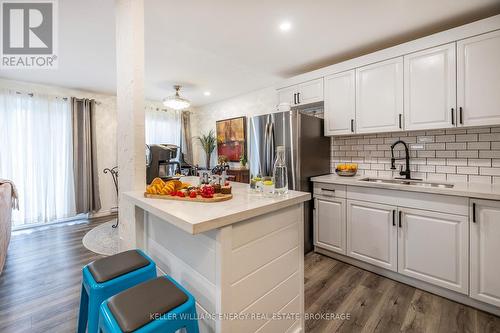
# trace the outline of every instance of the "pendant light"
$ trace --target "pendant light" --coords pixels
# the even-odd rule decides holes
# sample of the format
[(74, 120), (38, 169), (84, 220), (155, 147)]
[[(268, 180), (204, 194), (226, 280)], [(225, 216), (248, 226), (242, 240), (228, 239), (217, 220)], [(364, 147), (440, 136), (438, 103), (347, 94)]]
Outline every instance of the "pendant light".
[(176, 110), (182, 110), (188, 108), (191, 104), (188, 100), (183, 98), (179, 96), (179, 91), (182, 87), (179, 85), (174, 85), (175, 93), (175, 95), (168, 97), (164, 98), (163, 101), (164, 106)]

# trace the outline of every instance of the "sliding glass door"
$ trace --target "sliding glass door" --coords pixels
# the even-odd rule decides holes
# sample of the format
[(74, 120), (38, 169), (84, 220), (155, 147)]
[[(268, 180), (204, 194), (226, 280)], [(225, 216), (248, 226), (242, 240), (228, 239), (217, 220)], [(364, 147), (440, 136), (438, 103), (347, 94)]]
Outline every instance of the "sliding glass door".
[(8, 90), (0, 90), (0, 178), (12, 180), (15, 184), (19, 193), (19, 211), (14, 210), (12, 217), (14, 227), (37, 223), (44, 223), (68, 217), (75, 216), (75, 203), (73, 171), (72, 126), (71, 106), (68, 100), (54, 97), (19, 93)]

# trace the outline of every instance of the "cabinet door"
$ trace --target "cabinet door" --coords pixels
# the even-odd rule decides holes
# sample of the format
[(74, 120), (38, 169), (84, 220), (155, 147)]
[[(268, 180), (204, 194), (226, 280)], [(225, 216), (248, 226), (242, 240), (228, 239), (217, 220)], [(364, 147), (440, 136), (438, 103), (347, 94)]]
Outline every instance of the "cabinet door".
[(449, 44), (426, 50), (404, 56), (404, 108), (405, 130), (411, 130), (456, 127), (456, 58), (455, 43)]
[(279, 103), (288, 103), (292, 106), (294, 106), (296, 101), (296, 97), (295, 95), (297, 91), (297, 86), (291, 86), (293, 87), (289, 87), (283, 88), (278, 90), (278, 97)]
[(325, 101), (324, 105), (325, 131), (325, 135), (331, 135), (352, 134), (354, 131), (355, 109), (355, 70), (348, 71), (332, 75), (325, 77)]
[(320, 78), (303, 83), (298, 85), (297, 94), (298, 92), (297, 99), (297, 104), (302, 105), (306, 104), (319, 102), (323, 101), (323, 78)]
[(476, 299), (500, 307), (500, 267), (499, 263), (500, 245), (500, 202), (496, 201), (482, 200), (472, 199), (471, 204), (470, 243), (470, 296)]
[(397, 226), (395, 222), (397, 208), (393, 206), (351, 200), (347, 200), (347, 255), (380, 267), (395, 271), (397, 270)]
[(326, 200), (317, 198), (315, 200), (314, 229), (314, 244), (319, 247), (342, 254), (346, 254), (346, 203), (345, 199), (334, 198)]
[(464, 216), (446, 214), (420, 210), (400, 208), (400, 215), (401, 221), (398, 238), (398, 272), (402, 274), (465, 294), (468, 294), (468, 218)]
[(470, 38), (457, 42), (457, 101), (459, 112), (462, 110), (463, 118), (459, 125), (469, 126), (488, 125), (500, 124), (500, 31), (496, 31)]
[(403, 121), (402, 117), (403, 113), (403, 56), (356, 69), (356, 129), (358, 133), (397, 131), (402, 130)]

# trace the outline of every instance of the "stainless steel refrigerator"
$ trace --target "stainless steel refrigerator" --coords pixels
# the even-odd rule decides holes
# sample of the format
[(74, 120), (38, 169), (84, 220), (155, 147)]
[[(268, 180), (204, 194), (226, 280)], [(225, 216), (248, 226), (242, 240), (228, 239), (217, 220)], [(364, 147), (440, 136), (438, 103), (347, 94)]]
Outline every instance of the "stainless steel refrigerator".
[[(267, 176), (272, 174), (277, 146), (285, 146), (288, 174), (289, 189), (308, 192), (312, 192), (311, 177), (330, 173), (330, 138), (324, 136), (323, 119), (315, 116), (311, 110), (305, 109), (299, 110), (293, 109), (290, 111), (268, 114), (251, 118), (248, 126), (249, 148), (249, 165), (251, 177), (258, 175)], [(305, 254), (313, 249), (313, 200), (305, 204), (304, 215), (304, 248)]]

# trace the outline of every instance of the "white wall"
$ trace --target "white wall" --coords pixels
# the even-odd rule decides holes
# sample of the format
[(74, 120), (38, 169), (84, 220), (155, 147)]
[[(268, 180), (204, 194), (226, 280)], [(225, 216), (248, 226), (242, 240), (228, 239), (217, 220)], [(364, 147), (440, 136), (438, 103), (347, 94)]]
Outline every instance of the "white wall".
[[(241, 116), (245, 116), (250, 117), (275, 112), (278, 101), (275, 86), (255, 91), (218, 102), (199, 107), (191, 113), (192, 131), (193, 137), (208, 133), (212, 128), (215, 132), (216, 121)], [(193, 139), (193, 153), (194, 163), (204, 167), (205, 165), (205, 155), (196, 139)], [(211, 167), (215, 166), (217, 159), (215, 151), (211, 160)]]
[[(117, 165), (117, 119), (116, 96), (46, 85), (36, 84), (25, 82), (6, 80), (0, 78), (0, 87), (16, 90), (65, 97), (91, 98), (101, 103), (96, 106), (96, 121), (97, 143), (97, 158), (102, 209), (98, 215), (110, 213), (117, 205), (117, 199), (114, 184), (110, 174), (105, 174), (101, 171), (107, 167), (111, 168)], [(160, 102), (148, 101), (144, 104), (148, 107), (162, 107)]]

